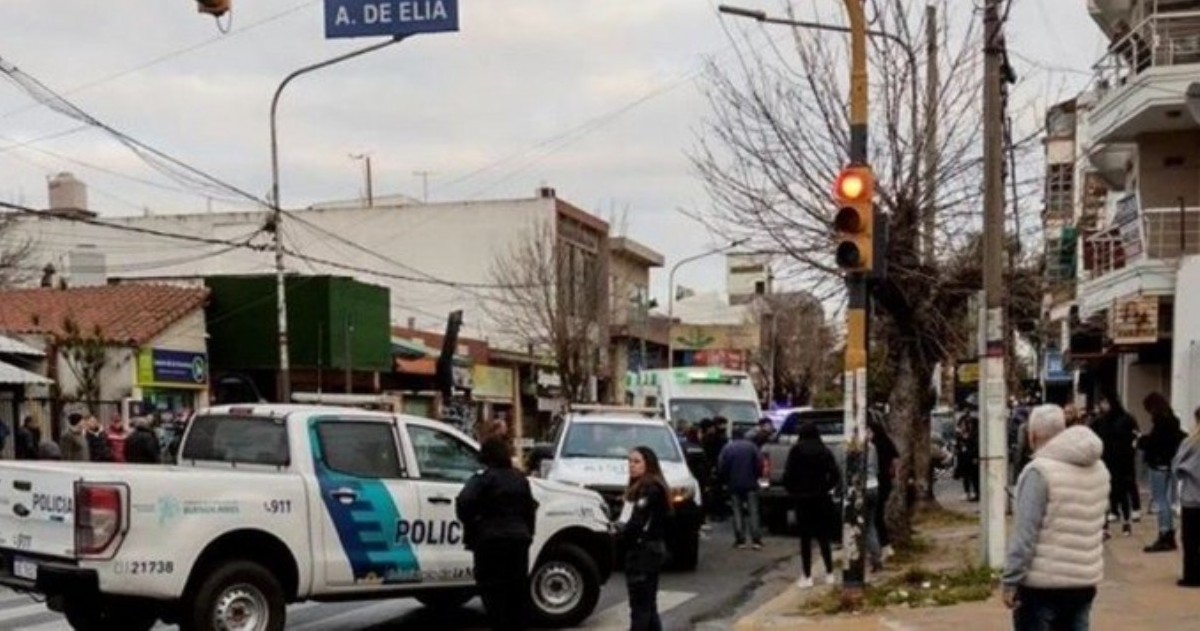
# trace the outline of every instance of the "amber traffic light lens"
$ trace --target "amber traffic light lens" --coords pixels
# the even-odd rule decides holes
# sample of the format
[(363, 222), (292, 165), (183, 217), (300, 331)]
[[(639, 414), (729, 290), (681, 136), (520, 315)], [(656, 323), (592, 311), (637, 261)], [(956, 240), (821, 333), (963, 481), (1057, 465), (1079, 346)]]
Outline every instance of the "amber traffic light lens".
[(840, 209), (835, 217), (834, 226), (838, 232), (847, 233), (860, 233), (865, 225), (858, 209), (846, 207)]
[(839, 197), (846, 200), (855, 201), (859, 200), (866, 190), (866, 183), (863, 177), (857, 173), (843, 173), (838, 179), (836, 185), (836, 191)]

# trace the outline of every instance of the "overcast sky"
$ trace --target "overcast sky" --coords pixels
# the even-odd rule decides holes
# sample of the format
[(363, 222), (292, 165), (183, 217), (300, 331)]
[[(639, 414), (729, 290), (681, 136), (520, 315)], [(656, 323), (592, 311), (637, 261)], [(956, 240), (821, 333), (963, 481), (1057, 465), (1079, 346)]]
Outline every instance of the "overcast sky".
[[(626, 214), (629, 235), (665, 253), (668, 262), (704, 250), (718, 241), (676, 209), (703, 210), (708, 201), (686, 157), (708, 108), (694, 76), (706, 57), (733, 61), (713, 0), (461, 0), (461, 33), (423, 36), (299, 80), (285, 93), (280, 110), (282, 201), (289, 207), (360, 196), (363, 186), (361, 167), (349, 154), (372, 154), (376, 195), (402, 193), (420, 197), (422, 184), (413, 171), (429, 171), (432, 200), (529, 196), (542, 183), (555, 187), (562, 198), (600, 214)], [(366, 40), (324, 40), (321, 0), (236, 0), (231, 32), (220, 36), (211, 17), (196, 15), (192, 0), (1, 0), (0, 5), (0, 55), (118, 129), (262, 196), (269, 188), (268, 113), (270, 98), (279, 80), (294, 68), (365, 45)], [(88, 182), (92, 209), (104, 215), (201, 211), (209, 204), (201, 194), (168, 190), (177, 186), (138, 161), (127, 149), (97, 131), (81, 131), (14, 149), (7, 146), (76, 128), (77, 123), (32, 103), (10, 83), (0, 83), (0, 198), (44, 207), (46, 175), (69, 169)], [(1008, 36), (1012, 50), (1044, 68), (1016, 59), (1017, 68), (1031, 77), (1026, 96), (1047, 103), (1071, 95), (1088, 81), (1085, 74), (1102, 50), (1099, 33), (1086, 12), (1087, 0), (1016, 0)], [(682, 284), (718, 289), (723, 285), (723, 261), (713, 258), (681, 270)], [(735, 37), (762, 38), (760, 27), (736, 21), (728, 23)], [(778, 0), (743, 0), (745, 6), (778, 10)], [(655, 289), (665, 297), (665, 271)], [(238, 208), (218, 201), (216, 210)]]

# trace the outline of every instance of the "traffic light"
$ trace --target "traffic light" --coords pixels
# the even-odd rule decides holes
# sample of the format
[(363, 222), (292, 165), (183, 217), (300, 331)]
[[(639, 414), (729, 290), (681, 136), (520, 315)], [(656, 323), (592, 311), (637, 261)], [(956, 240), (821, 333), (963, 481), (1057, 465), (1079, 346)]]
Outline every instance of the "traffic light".
[(198, 7), (198, 12), (212, 15), (215, 17), (219, 17), (230, 11), (231, 7), (231, 0), (196, 0)]
[(869, 273), (873, 270), (874, 247), (874, 177), (869, 166), (852, 166), (844, 169), (837, 178), (834, 189), (834, 195), (838, 208), (834, 221), (834, 227), (837, 234), (836, 263), (844, 271), (854, 273)]

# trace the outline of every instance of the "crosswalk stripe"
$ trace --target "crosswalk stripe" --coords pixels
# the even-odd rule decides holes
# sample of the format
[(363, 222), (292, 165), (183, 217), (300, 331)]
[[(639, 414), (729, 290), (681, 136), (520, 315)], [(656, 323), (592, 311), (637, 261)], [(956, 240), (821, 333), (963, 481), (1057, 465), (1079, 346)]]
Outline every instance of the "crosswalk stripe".
[[(628, 601), (613, 605), (592, 616), (587, 620), (582, 628), (587, 629), (611, 631), (629, 629), (630, 611)], [(684, 604), (695, 597), (697, 593), (670, 591), (660, 591), (657, 598), (658, 602), (659, 613), (663, 614)]]

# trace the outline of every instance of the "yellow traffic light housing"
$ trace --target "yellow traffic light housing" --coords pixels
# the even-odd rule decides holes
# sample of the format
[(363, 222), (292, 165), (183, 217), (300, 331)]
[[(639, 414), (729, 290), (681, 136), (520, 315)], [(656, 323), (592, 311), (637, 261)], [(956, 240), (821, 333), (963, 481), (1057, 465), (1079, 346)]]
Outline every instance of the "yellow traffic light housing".
[(232, 0), (196, 0), (198, 12), (212, 15), (215, 17), (219, 17), (230, 11)]
[(868, 166), (852, 166), (844, 169), (837, 178), (834, 189), (834, 198), (839, 206), (834, 221), (837, 243), (835, 257), (838, 267), (847, 272), (856, 273), (869, 273), (873, 270), (874, 246), (874, 179), (872, 171)]

